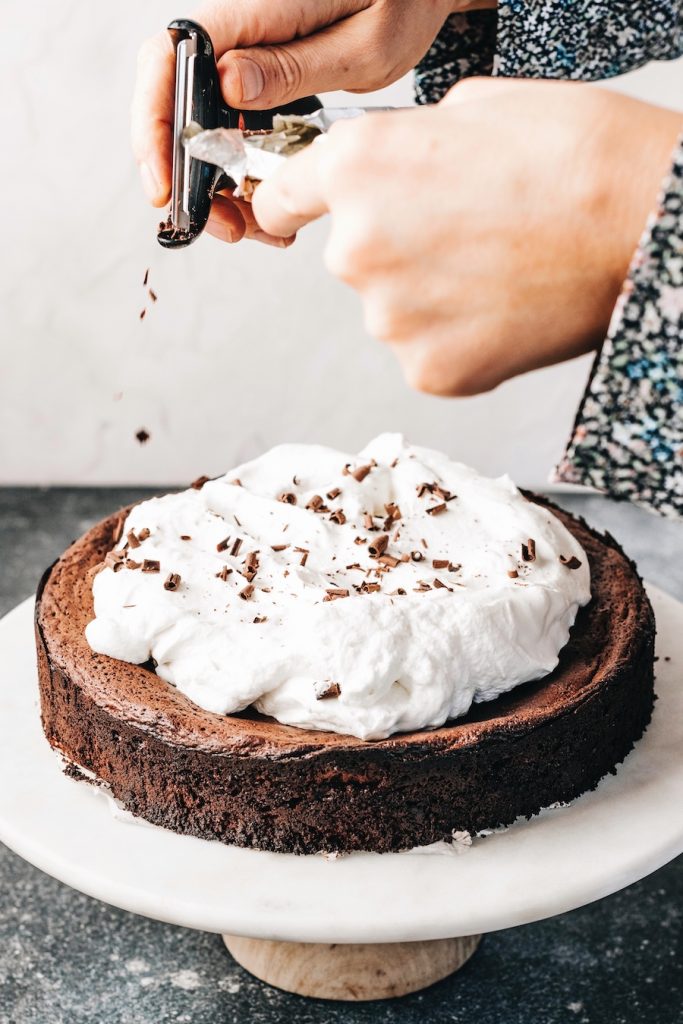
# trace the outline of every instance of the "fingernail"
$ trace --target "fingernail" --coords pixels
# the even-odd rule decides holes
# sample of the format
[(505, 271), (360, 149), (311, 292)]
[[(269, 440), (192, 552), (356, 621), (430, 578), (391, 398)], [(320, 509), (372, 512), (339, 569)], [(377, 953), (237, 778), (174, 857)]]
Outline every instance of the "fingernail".
[(147, 197), (151, 201), (155, 201), (159, 193), (159, 184), (147, 163), (140, 164), (140, 172), (144, 191)]
[(242, 101), (249, 102), (257, 99), (263, 91), (265, 83), (264, 75), (260, 66), (249, 58), (241, 58), (235, 62), (240, 80)]

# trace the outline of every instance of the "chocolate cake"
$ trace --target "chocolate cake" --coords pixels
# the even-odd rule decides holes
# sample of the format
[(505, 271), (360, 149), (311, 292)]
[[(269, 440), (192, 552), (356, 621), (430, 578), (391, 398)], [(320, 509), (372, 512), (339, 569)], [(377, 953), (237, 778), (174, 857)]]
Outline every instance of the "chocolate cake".
[(280, 724), (251, 711), (226, 716), (205, 711), (155, 674), (152, 666), (133, 665), (92, 653), (83, 631), (93, 615), (92, 576), (118, 538), (123, 514), (105, 519), (74, 543), (46, 573), (37, 592), (36, 629), (43, 728), (50, 744), (70, 761), (102, 779), (125, 808), (150, 822), (181, 833), (264, 850), (303, 853), (358, 850), (395, 851), (451, 837), (452, 830), (478, 831), (508, 824), (557, 801), (568, 801), (593, 788), (625, 758), (648, 724), (653, 706), (654, 619), (651, 607), (635, 568), (612, 539), (538, 497), (532, 499), (555, 513), (584, 548), (590, 562), (592, 599), (579, 613), (557, 668), (540, 681), (525, 684), (496, 699), (473, 706), (468, 714), (444, 726), (370, 742), (332, 732), (313, 731)]

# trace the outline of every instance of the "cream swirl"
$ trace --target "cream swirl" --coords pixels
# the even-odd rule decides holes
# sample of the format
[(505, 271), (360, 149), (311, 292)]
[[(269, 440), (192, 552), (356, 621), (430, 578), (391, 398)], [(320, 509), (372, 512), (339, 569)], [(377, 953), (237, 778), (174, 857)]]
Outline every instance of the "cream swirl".
[(142, 502), (129, 513), (119, 548), (93, 582), (95, 616), (85, 631), (92, 650), (136, 664), (154, 658), (157, 674), (203, 708), (223, 715), (252, 706), (286, 724), (376, 739), (398, 732), (434, 727), (465, 714), (473, 702), (490, 700), (522, 683), (541, 678), (555, 667), (579, 608), (591, 598), (586, 553), (559, 520), (546, 509), (524, 498), (507, 476), (493, 481), (435, 451), (407, 445), (399, 434), (376, 437), (357, 457), (313, 445), (283, 445), (201, 487)]

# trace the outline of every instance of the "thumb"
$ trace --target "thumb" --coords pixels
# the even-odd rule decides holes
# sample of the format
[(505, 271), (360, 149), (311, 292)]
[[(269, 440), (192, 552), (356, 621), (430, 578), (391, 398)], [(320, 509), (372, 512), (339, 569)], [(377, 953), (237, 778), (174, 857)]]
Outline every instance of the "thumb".
[[(221, 58), (218, 64), (224, 98), (235, 108), (270, 109), (310, 94), (341, 89), (368, 91), (383, 83), (386, 73), (376, 49), (368, 42), (364, 19), (356, 16), (302, 39), (279, 45), (253, 47), (228, 51)], [(350, 59), (344, 62), (339, 59), (339, 53), (350, 54)]]

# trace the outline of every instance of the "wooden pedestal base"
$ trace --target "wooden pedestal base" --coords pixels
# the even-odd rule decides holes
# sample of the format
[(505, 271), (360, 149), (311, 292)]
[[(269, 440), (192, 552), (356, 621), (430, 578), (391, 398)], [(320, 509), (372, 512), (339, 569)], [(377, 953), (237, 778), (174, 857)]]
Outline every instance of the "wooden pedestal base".
[(224, 942), (235, 960), (249, 972), (270, 985), (299, 995), (325, 999), (359, 1001), (396, 997), (420, 990), (444, 978), (464, 965), (477, 948), (481, 938), (477, 935), (451, 939), (380, 944), (318, 944), (262, 940), (223, 935)]

